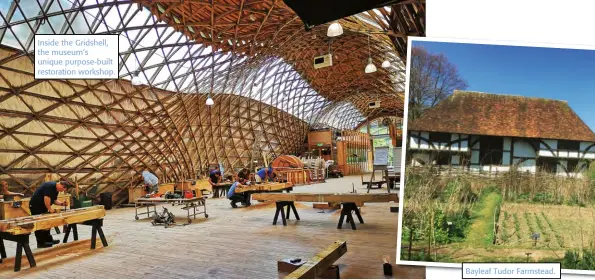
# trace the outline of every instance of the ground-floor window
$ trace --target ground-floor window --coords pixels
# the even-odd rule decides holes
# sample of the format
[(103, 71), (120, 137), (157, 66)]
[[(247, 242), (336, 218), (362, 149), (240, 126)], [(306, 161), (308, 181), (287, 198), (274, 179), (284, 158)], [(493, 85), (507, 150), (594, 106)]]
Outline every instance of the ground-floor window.
[(504, 145), (502, 137), (480, 136), (479, 142), (480, 146), (480, 165), (501, 165), (503, 157), (503, 147)]

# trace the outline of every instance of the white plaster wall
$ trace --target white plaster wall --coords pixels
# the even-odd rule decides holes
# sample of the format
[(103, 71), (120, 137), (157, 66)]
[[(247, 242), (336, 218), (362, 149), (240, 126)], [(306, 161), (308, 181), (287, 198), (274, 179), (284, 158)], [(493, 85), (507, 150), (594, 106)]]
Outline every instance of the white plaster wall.
[(480, 138), (477, 136), (471, 136), (471, 143), (476, 143), (470, 148), (475, 149), (479, 149), (480, 147), (480, 143), (478, 142), (474, 142), (476, 141)]
[(471, 162), (474, 163), (479, 163), (480, 152), (478, 151), (472, 151), (471, 154)]
[(510, 170), (510, 167), (508, 166), (486, 165), (488, 166), (481, 166), (481, 170), (485, 172), (506, 172)]
[(416, 131), (410, 131), (409, 136), (409, 147), (414, 149), (417, 148), (419, 143), (417, 142), (419, 141), (417, 137), (416, 137), (418, 132)]
[(518, 166), (518, 170), (522, 172), (526, 172), (528, 171), (532, 173), (535, 173), (537, 169), (536, 166), (536, 160), (532, 159), (526, 160), (519, 164), (520, 160), (521, 159), (515, 159), (514, 158), (513, 163)]
[[(557, 140), (545, 139), (542, 140), (542, 141), (550, 146), (550, 148), (554, 150), (557, 149)], [(540, 144), (540, 150), (547, 150), (547, 147), (541, 143)]]
[(460, 146), (460, 142), (454, 142), (458, 140), (459, 140), (460, 136), (459, 135), (461, 134), (458, 134), (454, 133), (456, 134), (451, 134), (451, 141), (456, 143), (451, 144), (450, 150), (455, 151), (457, 151), (458, 150)]
[(430, 163), (430, 157), (428, 154), (422, 153), (414, 153), (412, 154), (411, 165), (414, 166), (422, 166), (421, 162), (425, 163), (426, 164)]
[(589, 159), (595, 159), (595, 146), (591, 147), (588, 150), (587, 148), (595, 143), (589, 142), (581, 142), (580, 145), (581, 152), (583, 153), (584, 158)]
[[(418, 149), (423, 150), (443, 150), (460, 151), (464, 151), (462, 152), (468, 151), (468, 140), (458, 143), (454, 143), (451, 147), (446, 143), (440, 143), (434, 142), (432, 143), (434, 147), (424, 140), (417, 139), (417, 131), (411, 131), (409, 138), (410, 140), (410, 148)], [(451, 140), (456, 142), (460, 138), (464, 139), (468, 135), (451, 134)], [(421, 132), (420, 135), (421, 138), (429, 139), (429, 132)]]
[(478, 165), (470, 165), (470, 170), (473, 171), (477, 172), (480, 171), (480, 166)]
[(503, 140), (503, 150), (511, 150), (511, 138), (509, 137), (504, 137)]
[(465, 140), (460, 143), (461, 147), (461, 151), (468, 151), (469, 149), (469, 135), (463, 134), (461, 134), (460, 137), (468, 140)]
[(454, 153), (451, 157), (451, 164), (454, 165), (459, 165), (460, 163), (460, 155), (454, 155)]
[(567, 168), (567, 161), (565, 160), (560, 160), (558, 164), (557, 166), (556, 164), (556, 173), (559, 175), (566, 175), (565, 168)]
[[(419, 149), (428, 149), (430, 148), (429, 144), (425, 141), (421, 141)], [(425, 139), (429, 139), (429, 132), (421, 132), (420, 137), (421, 137)]]
[(510, 161), (511, 155), (510, 157), (510, 152), (503, 152), (502, 163), (503, 166), (508, 166), (510, 165)]
[(536, 154), (534, 149), (533, 148), (528, 142), (516, 139), (515, 138), (514, 145), (514, 149), (513, 154), (514, 152), (514, 157), (535, 158), (536, 158)]

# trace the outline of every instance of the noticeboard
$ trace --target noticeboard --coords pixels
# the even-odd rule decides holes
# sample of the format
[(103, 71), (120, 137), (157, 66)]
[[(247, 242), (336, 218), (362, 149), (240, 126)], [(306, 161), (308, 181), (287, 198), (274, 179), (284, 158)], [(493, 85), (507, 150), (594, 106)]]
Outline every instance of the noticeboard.
[(384, 166), (388, 165), (389, 155), (389, 148), (387, 147), (376, 147), (374, 151), (374, 163), (372, 163), (376, 166)]

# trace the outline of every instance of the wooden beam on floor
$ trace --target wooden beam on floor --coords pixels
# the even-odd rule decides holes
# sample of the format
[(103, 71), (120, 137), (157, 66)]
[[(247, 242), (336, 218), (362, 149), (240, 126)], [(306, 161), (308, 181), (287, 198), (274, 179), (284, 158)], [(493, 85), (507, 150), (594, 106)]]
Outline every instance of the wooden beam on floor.
[(330, 266), (342, 256), (347, 252), (346, 241), (335, 241), (332, 245), (326, 248), (297, 269), (286, 277), (284, 279), (313, 279), (325, 273)]
[(399, 202), (398, 194), (394, 193), (368, 194), (335, 193), (322, 193), (318, 194), (312, 193), (261, 193), (257, 194), (253, 194), (251, 198), (255, 200), (276, 201), (291, 201), (314, 202), (349, 202), (353, 203), (376, 202)]

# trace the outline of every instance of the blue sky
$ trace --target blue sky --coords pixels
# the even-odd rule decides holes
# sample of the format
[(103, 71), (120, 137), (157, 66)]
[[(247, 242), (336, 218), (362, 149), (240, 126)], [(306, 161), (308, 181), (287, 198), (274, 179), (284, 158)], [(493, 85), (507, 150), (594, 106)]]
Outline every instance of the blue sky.
[(413, 46), (421, 46), (431, 53), (443, 53), (451, 63), (457, 66), (459, 73), (468, 83), (468, 90), (492, 93), (508, 94), (564, 100), (568, 101), (569, 105), (583, 120), (595, 132), (595, 50), (587, 50), (505, 46), (472, 44), (414, 41)]

